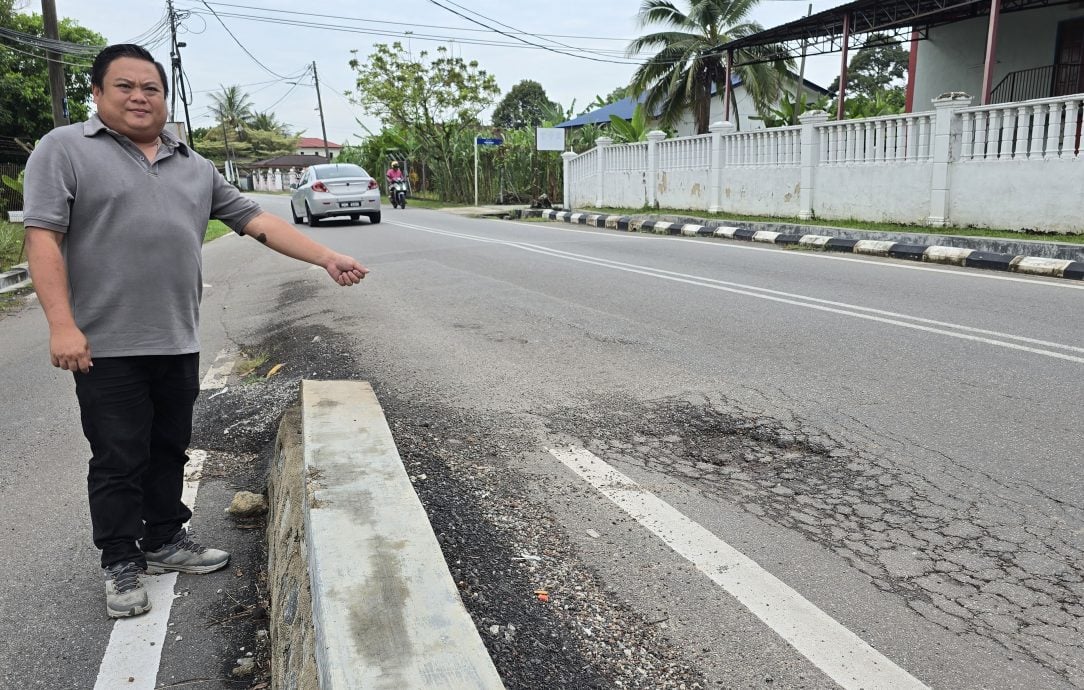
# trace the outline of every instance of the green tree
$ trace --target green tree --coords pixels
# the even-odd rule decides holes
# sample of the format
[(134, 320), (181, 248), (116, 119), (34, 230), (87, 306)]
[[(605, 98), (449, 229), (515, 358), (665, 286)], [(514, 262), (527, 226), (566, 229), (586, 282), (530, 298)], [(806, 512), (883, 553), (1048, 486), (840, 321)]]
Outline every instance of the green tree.
[(220, 124), (224, 124), (231, 137), (234, 133), (243, 138), (244, 128), (253, 118), (254, 114), (252, 102), (250, 96), (237, 85), (228, 87), (222, 86), (222, 93), (211, 94), (212, 105), (210, 109), (211, 113)]
[[(905, 101), (905, 87), (909, 56), (909, 50), (899, 44), (890, 42), (892, 38), (879, 34), (871, 34), (850, 60), (848, 65), (847, 100), (853, 98), (874, 101), (880, 93), (883, 100), (893, 106), (897, 105), (902, 108)], [(829, 91), (838, 92), (840, 80), (837, 76), (829, 87)]]
[(495, 78), (480, 68), (476, 61), (465, 62), (462, 58), (452, 56), (444, 45), (437, 48), (434, 58), (425, 50), (416, 57), (406, 50), (400, 42), (390, 44), (375, 44), (374, 50), (364, 62), (354, 57), (349, 63), (356, 73), (356, 93), (350, 94), (352, 102), (368, 114), (378, 117), (384, 126), (402, 129), (417, 141), (420, 153), (433, 173), (440, 191), (447, 195), (464, 196), (471, 180), (455, 173), (455, 161), (473, 147), (473, 136), (480, 128), (479, 113), (491, 105), (499, 93)]
[[(692, 108), (697, 133), (708, 132), (712, 85), (725, 85), (727, 76), (725, 55), (718, 50), (719, 45), (762, 31), (760, 24), (747, 20), (758, 0), (684, 0), (689, 9), (684, 13), (668, 0), (643, 0), (638, 16), (640, 27), (663, 25), (666, 29), (639, 37), (628, 44), (627, 53), (630, 57), (645, 51), (658, 50), (635, 71), (630, 86), (633, 93), (647, 93), (645, 105), (649, 112), (658, 112), (662, 126), (673, 126), (688, 109)], [(782, 54), (776, 46), (761, 46), (736, 51), (734, 72), (742, 81), (759, 113), (765, 111), (775, 103), (792, 67), (792, 60), (777, 59), (765, 62), (766, 56)]]
[(610, 122), (609, 129), (616, 143), (629, 143), (645, 141), (650, 128), (647, 119), (646, 112), (642, 103), (637, 103), (631, 120), (625, 120), (613, 114), (609, 115)]
[(289, 125), (280, 122), (274, 114), (269, 112), (258, 112), (253, 114), (251, 118), (246, 125), (249, 130), (253, 130), (265, 132), (274, 132), (284, 136), (290, 136)]
[(514, 86), (495, 108), (492, 119), (493, 126), (499, 128), (538, 127), (545, 118), (546, 113), (555, 105), (549, 100), (543, 87), (538, 82), (531, 80), (523, 80)]
[[(28, 48), (17, 51), (4, 46), (0, 51), (0, 137), (7, 142), (16, 137), (27, 142), (35, 141), (53, 128), (47, 61), (40, 51)], [(65, 84), (69, 118), (73, 123), (88, 119), (91, 99), (90, 66), (93, 58), (64, 55)], [(0, 0), (0, 27), (40, 37), (44, 37), (44, 25), (41, 15), (14, 13), (12, 0)], [(61, 40), (94, 47), (107, 45), (104, 37), (65, 18), (58, 21), (58, 32)], [(0, 160), (25, 160), (25, 155), (12, 151), (8, 159), (0, 151)]]

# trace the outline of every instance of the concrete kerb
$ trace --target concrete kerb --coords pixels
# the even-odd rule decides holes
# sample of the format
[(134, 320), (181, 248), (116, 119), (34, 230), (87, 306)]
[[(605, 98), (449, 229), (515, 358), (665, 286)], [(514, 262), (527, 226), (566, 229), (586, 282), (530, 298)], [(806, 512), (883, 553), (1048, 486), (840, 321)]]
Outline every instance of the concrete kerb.
[[(879, 256), (992, 270), (1009, 271), (1084, 281), (1084, 245), (998, 238), (930, 235), (921, 233), (862, 231), (838, 228), (782, 223), (742, 222), (738, 225), (725, 225), (725, 221), (708, 220), (684, 216), (624, 216), (593, 214), (589, 217), (595, 226), (633, 232), (645, 232), (693, 237), (711, 237), (787, 245), (797, 245), (833, 251)], [(566, 214), (541, 212), (540, 216), (560, 220)]]
[(15, 266), (11, 269), (0, 274), (0, 294), (12, 291), (17, 290), (30, 284), (30, 277), (27, 263), (23, 263)]
[(368, 383), (353, 381), (302, 381), (301, 407), (286, 414), (279, 429), (279, 443), (269, 482), (271, 512), (268, 524), (269, 574), (273, 615), (271, 630), (275, 686), (333, 690), (376, 687), (504, 689), (502, 683), (468, 612), (464, 607), (431, 526), (401, 460), (375, 395)]

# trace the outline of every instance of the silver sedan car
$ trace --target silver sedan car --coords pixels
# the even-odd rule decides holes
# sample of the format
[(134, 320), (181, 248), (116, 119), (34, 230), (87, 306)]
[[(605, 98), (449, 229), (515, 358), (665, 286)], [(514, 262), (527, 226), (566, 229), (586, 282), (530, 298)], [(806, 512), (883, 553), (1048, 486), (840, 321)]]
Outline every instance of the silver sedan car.
[(313, 165), (307, 168), (291, 196), (291, 211), (294, 223), (300, 223), (306, 220), (310, 226), (316, 227), (321, 219), (338, 216), (347, 216), (354, 220), (366, 215), (370, 223), (379, 223), (381, 219), (380, 192), (377, 181), (358, 165), (330, 163)]

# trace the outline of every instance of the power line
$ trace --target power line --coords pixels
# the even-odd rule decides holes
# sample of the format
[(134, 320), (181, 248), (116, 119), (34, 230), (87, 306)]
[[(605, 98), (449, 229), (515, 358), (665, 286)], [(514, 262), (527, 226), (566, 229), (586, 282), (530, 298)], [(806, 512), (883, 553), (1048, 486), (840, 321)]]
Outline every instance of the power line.
[(480, 21), (466, 15), (442, 4), (436, 0), (427, 0), (432, 4), (437, 6), (470, 22), (489, 29), (495, 32), (523, 43), (547, 50), (547, 51), (572, 57), (599, 62), (603, 62), (615, 64), (636, 64), (635, 61), (627, 60), (613, 60), (583, 55), (577, 55), (528, 41), (508, 32), (497, 29), (487, 25)]
[[(546, 50), (553, 50), (547, 46), (535, 44), (525, 45), (519, 42), (498, 41), (417, 33), (410, 31), (401, 32), (326, 24), (318, 22), (272, 17), (234, 14), (226, 12), (218, 12), (219, 17), (229, 17), (247, 21), (253, 21), (288, 26), (366, 35), (385, 37), (396, 37), (416, 40), (440, 42), (445, 41), (454, 41), (462, 44), (506, 48), (520, 48)], [(614, 50), (598, 50), (578, 49), (585, 53), (616, 56), (624, 56), (624, 51)], [(633, 61), (621, 61), (616, 64), (637, 64)], [(572, 57), (584, 57), (582, 56), (572, 55)], [(199, 10), (193, 12), (199, 15)]]
[[(321, 14), (308, 11), (304, 12), (266, 8), (256, 6), (218, 2), (210, 2), (209, 4), (219, 7), (230, 7), (242, 9), (250, 9), (281, 14), (328, 19), (340, 19), (375, 24), (383, 24), (416, 28), (423, 28), (442, 29), (478, 33), (492, 33), (492, 29), (484, 28), (479, 29), (441, 25), (434, 25), (382, 20), (365, 19), (357, 17), (338, 15)], [(543, 34), (548, 37), (581, 39), (597, 41), (605, 41), (628, 42), (632, 39), (583, 35)], [(536, 32), (528, 32), (516, 30), (513, 32), (525, 35), (540, 35)]]
[(216, 11), (207, 4), (204, 0), (202, 3), (215, 17), (238, 46), (262, 69), (275, 76), (281, 79), (288, 79), (288, 77), (277, 73), (266, 66), (253, 55), (236, 37), (225, 23), (218, 15)]

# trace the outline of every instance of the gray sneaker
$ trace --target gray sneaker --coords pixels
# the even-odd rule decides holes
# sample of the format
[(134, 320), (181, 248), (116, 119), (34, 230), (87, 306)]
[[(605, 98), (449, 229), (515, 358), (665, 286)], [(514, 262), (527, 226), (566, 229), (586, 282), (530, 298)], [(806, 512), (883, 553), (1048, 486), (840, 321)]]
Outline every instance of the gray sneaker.
[(145, 613), (151, 609), (147, 593), (140, 579), (143, 570), (136, 562), (122, 561), (103, 568), (105, 579), (107, 614), (111, 618), (119, 618), (135, 616)]
[(170, 571), (201, 574), (215, 571), (227, 566), (231, 555), (224, 551), (205, 547), (191, 539), (183, 528), (175, 535), (171, 541), (157, 550), (145, 552), (148, 574), (158, 574)]

